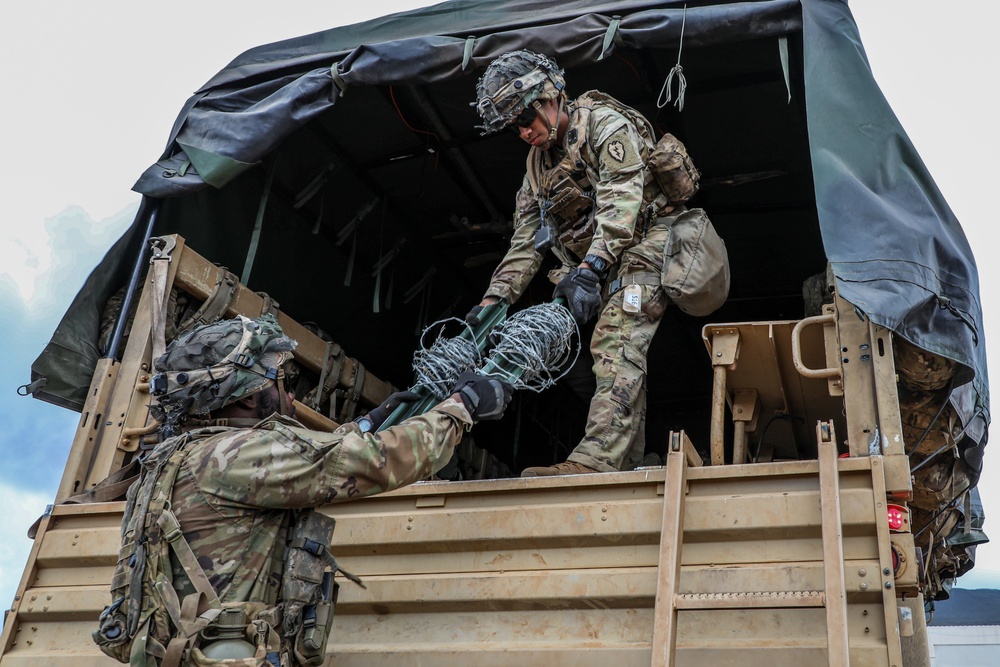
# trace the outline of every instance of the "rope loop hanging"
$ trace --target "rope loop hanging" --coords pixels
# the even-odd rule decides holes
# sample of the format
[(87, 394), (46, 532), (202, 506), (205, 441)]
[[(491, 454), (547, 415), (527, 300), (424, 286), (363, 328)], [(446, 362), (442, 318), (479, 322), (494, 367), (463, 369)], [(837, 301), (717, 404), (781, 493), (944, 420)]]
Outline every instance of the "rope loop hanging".
[(673, 83), (676, 77), (677, 85), (677, 95), (675, 105), (679, 112), (683, 110), (687, 85), (681, 64), (681, 58), (683, 47), (684, 34), (686, 23), (686, 15), (687, 5), (685, 4), (683, 9), (681, 30), (679, 41), (677, 62), (668, 74), (661, 89), (660, 93), (657, 99), (657, 108), (661, 109), (673, 100)]

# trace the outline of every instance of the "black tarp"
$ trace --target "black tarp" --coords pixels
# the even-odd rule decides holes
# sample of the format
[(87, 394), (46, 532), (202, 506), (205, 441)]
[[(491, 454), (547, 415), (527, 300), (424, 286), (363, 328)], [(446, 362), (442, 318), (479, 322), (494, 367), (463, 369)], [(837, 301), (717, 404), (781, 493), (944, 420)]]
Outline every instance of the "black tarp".
[[(443, 100), (452, 87), (468, 97), (441, 111), (470, 127), (468, 103), (477, 72), (498, 54), (521, 46), (549, 52), (568, 70), (595, 73), (617, 53), (669, 52), (673, 59), (679, 44), (705, 67), (725, 70), (698, 106), (693, 85), (691, 106), (720, 127), (738, 121), (725, 114), (745, 103), (760, 85), (788, 93), (788, 107), (804, 100), (802, 127), (781, 135), (748, 136), (712, 143), (712, 131), (698, 128), (697, 111), (685, 116), (691, 142), (701, 142), (699, 162), (706, 174), (755, 152), (808, 144), (807, 165), (796, 171), (810, 180), (816, 196), (805, 216), (818, 219), (822, 245), (836, 275), (840, 293), (876, 323), (888, 327), (915, 345), (959, 362), (963, 369), (953, 399), (967, 428), (966, 459), (978, 469), (989, 420), (987, 371), (978, 280), (972, 252), (960, 227), (874, 81), (847, 3), (836, 0), (766, 0), (754, 2), (700, 2), (516, 0), (458, 0), (255, 48), (241, 55), (192, 96), (178, 117), (162, 157), (141, 176), (133, 188), (148, 198), (168, 198), (165, 232), (179, 230), (211, 245), (214, 204), (205, 193), (219, 189), (227, 205), (226, 192), (245, 185), (257, 166), (316, 123), (362, 122), (375, 110), (357, 104), (369, 89), (437, 87)], [(80, 409), (99, 351), (95, 338), (100, 306), (126, 277), (139, 250), (143, 221), (139, 219), (92, 275), (32, 369), (36, 397)], [(739, 71), (727, 53), (759, 42), (774, 50), (772, 72), (762, 81)], [(761, 238), (767, 230), (748, 232), (734, 214), (728, 223), (721, 195), (710, 210), (728, 240)], [(763, 271), (754, 260), (736, 256), (734, 270), (742, 273), (738, 290), (765, 283), (779, 268)], [(372, 175), (396, 157), (367, 166), (368, 154), (339, 147), (353, 158), (357, 173)], [(383, 144), (391, 143), (393, 134), (384, 125), (375, 127)], [(460, 138), (470, 152), (483, 145), (466, 136)], [(513, 191), (513, 180), (498, 177), (508, 194)], [(765, 184), (758, 191), (760, 198), (778, 186)], [(733, 210), (747, 204), (733, 199)], [(411, 144), (398, 151), (417, 151)]]

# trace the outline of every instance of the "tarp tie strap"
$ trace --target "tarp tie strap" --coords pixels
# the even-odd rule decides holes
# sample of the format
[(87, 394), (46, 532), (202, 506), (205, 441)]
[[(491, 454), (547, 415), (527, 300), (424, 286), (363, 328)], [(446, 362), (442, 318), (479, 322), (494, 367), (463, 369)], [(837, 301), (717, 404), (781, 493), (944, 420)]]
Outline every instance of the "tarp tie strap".
[(436, 267), (430, 267), (424, 274), (422, 278), (405, 293), (403, 303), (408, 304), (419, 295), (421, 296), (417, 320), (417, 326), (416, 333), (419, 334), (426, 326), (426, 321), (429, 305), (429, 299), (431, 291), (432, 278), (436, 272)]
[(348, 85), (344, 80), (339, 71), (339, 62), (335, 62), (331, 67), (330, 71), (337, 97), (343, 97)]
[(975, 323), (972, 318), (967, 316), (953, 304), (951, 299), (944, 295), (939, 294), (935, 295), (939, 308), (948, 312), (966, 325), (970, 330), (973, 336), (974, 343), (977, 347), (979, 343), (979, 334)]
[(341, 245), (350, 237), (353, 239), (344, 280), (344, 286), (349, 287), (351, 284), (357, 248), (358, 234), (358, 228), (367, 216), (376, 206), (380, 201), (379, 197), (375, 197), (368, 203), (361, 207), (353, 219), (338, 233), (336, 241), (337, 246)]
[(343, 285), (346, 287), (350, 287), (354, 268), (357, 248), (357, 232), (353, 236), (351, 249), (346, 267), (344, 281)]
[(472, 56), (476, 37), (474, 36), (467, 37), (465, 42), (462, 66), (462, 70), (465, 71), (472, 60)]
[(259, 244), (263, 221), (266, 208), (272, 186), (277, 161), (275, 158), (271, 163), (268, 169), (252, 235), (240, 281), (244, 285), (249, 285), (249, 280)]
[[(380, 308), (381, 278), (383, 270), (391, 264), (399, 253), (401, 248), (406, 242), (406, 237), (401, 237), (389, 251), (380, 257), (373, 267), (372, 275), (375, 279), (375, 289), (373, 297), (373, 313), (380, 313)], [(392, 274), (390, 277), (390, 291), (392, 287)], [(391, 303), (391, 293), (388, 302), (387, 309)]]
[(677, 62), (671, 70), (665, 80), (663, 86), (657, 99), (657, 108), (662, 108), (672, 101), (672, 86), (675, 75), (678, 82), (678, 91), (675, 105), (679, 112), (683, 110), (685, 97), (686, 85), (686, 81), (681, 64), (681, 58), (683, 46), (683, 41), (686, 22), (686, 15), (687, 5), (685, 4), (683, 9), (681, 30), (679, 41)]
[(778, 42), (779, 48), (779, 53), (786, 89), (788, 94), (787, 103), (791, 103), (792, 95), (790, 86), (789, 65), (788, 41), (786, 36), (780, 37)]
[(28, 384), (22, 385), (16, 389), (19, 396), (28, 396), (29, 394), (33, 394), (40, 388), (45, 386), (48, 382), (50, 378), (43, 376)]
[(613, 42), (616, 44), (620, 44), (621, 40), (619, 33), (619, 28), (622, 16), (614, 15), (608, 27), (604, 37), (601, 53), (597, 60), (602, 60)]

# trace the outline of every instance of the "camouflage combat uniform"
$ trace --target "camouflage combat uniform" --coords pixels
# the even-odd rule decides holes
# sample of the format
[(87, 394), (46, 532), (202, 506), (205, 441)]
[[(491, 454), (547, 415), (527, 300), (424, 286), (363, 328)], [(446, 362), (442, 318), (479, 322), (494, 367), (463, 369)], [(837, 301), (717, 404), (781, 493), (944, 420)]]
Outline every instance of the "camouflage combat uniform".
[[(310, 430), (290, 418), (283, 366), (292, 359), (296, 342), (285, 335), (272, 313), (252, 319), (244, 316), (197, 326), (174, 339), (154, 361), (148, 392), (159, 400), (148, 407), (165, 439), (122, 471), (140, 470), (128, 489), (122, 521), (121, 546), (111, 585), (111, 603), (102, 611), (92, 638), (104, 654), (134, 667), (232, 665), (317, 666), (324, 661), (336, 601), (338, 572), (360, 585), (360, 580), (340, 568), (329, 548), (335, 521), (314, 508), (389, 491), (433, 475), (447, 464), (464, 433), (478, 420), (500, 419), (514, 391), (507, 383), (469, 371), (457, 376), (452, 395), (428, 410), (380, 431), (395, 408), (420, 396), (413, 391), (394, 392), (359, 421), (344, 424), (332, 433)], [(276, 410), (277, 414), (260, 421), (253, 418)]]
[[(543, 220), (541, 203), (560, 163), (574, 170), (578, 178), (592, 185), (593, 206), (583, 225), (579, 220), (563, 220), (559, 226), (559, 237), (552, 250), (564, 265), (548, 275), (555, 284), (587, 255), (597, 255), (610, 265), (608, 282), (617, 277), (627, 284), (631, 274), (661, 271), (664, 248), (672, 216), (705, 214), (701, 211), (687, 211), (683, 206), (671, 207), (645, 163), (655, 144), (649, 124), (638, 126), (610, 106), (588, 99), (586, 95), (567, 104), (570, 119), (561, 143), (545, 151), (533, 146), (527, 160), (528, 172), (517, 195), (512, 246), (495, 271), (485, 296), (513, 303), (522, 295), (544, 259), (534, 248), (535, 234)], [(660, 285), (641, 284), (641, 310), (637, 314), (623, 311), (623, 292), (604, 293), (603, 307), (591, 341), (597, 387), (591, 402), (585, 436), (567, 460), (601, 471), (632, 469), (643, 457), (647, 351), (669, 300)]]
[[(293, 420), (275, 415), (251, 429), (209, 427), (180, 437), (191, 437), (173, 489), (171, 505), (183, 532), (221, 602), (250, 601), (274, 604), (279, 587), (289, 510), (342, 502), (389, 491), (428, 477), (446, 464), (472, 419), (462, 401), (448, 398), (429, 412), (377, 433), (361, 433), (357, 424), (350, 422), (330, 433), (306, 429)], [(185, 581), (185, 576), (174, 577), (174, 581)], [(159, 448), (170, 449), (168, 440)]]

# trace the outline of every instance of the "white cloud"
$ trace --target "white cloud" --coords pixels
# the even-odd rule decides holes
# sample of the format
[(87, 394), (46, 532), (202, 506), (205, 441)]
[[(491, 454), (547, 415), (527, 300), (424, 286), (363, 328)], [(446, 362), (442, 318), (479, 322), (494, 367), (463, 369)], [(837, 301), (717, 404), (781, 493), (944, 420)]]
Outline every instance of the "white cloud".
[(50, 494), (26, 491), (20, 488), (16, 488), (0, 481), (0, 506), (3, 510), (0, 514), (0, 604), (7, 605), (12, 601), (19, 583), (33, 542), (26, 535), (26, 531), (36, 519), (43, 514), (47, 505), (52, 502)]

